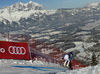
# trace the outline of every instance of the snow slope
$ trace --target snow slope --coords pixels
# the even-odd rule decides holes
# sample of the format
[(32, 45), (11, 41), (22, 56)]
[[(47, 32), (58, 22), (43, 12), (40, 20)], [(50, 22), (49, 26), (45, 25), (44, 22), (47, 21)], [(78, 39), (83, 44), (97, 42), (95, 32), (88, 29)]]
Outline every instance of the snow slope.
[[(87, 43), (83, 42), (79, 41), (81, 42), (74, 42), (76, 46), (75, 48), (71, 48), (66, 50), (65, 52), (71, 52), (69, 51), (79, 50), (82, 54), (84, 50), (85, 49), (86, 49), (93, 46), (95, 43)], [(82, 47), (83, 45), (84, 47), (84, 48)]]
[[(41, 74), (48, 73), (46, 74), (51, 73), (52, 73), (64, 71), (67, 69), (65, 68), (64, 68), (61, 66), (57, 64), (51, 63), (45, 62), (47, 63), (39, 61), (33, 61), (32, 63), (32, 60), (28, 61), (22, 60), (9, 60), (3, 59), (1, 60), (0, 61), (0, 74), (29, 74), (27, 73), (32, 74)], [(21, 67), (27, 67), (25, 68), (19, 68)]]
[[(1, 9), (0, 10), (0, 21), (4, 21), (5, 22), (4, 20), (8, 20), (11, 24), (12, 22), (13, 21), (17, 21), (15, 22), (19, 23), (19, 21), (21, 18), (25, 18), (26, 19), (32, 15), (37, 16), (39, 16), (37, 15), (41, 13), (44, 14), (45, 13), (47, 15), (53, 14), (57, 11), (55, 10), (45, 10), (42, 5), (39, 4), (31, 1), (29, 2), (25, 4), (24, 4), (20, 2), (19, 2), (10, 6), (7, 6)], [(40, 14), (39, 17), (41, 16)]]
[[(44, 62), (38, 61), (31, 62), (33, 61), (29, 60), (31, 61), (19, 60), (11, 60), (1, 59), (0, 62), (0, 74), (99, 74), (100, 72), (100, 64), (96, 66), (92, 67), (92, 66), (81, 69), (73, 70), (71, 71), (70, 69), (69, 71), (65, 68), (64, 68), (61, 66), (57, 64), (45, 62), (47, 63)], [(65, 71), (66, 69), (66, 73)]]
[(91, 66), (81, 69), (70, 71), (63, 72), (59, 72), (56, 74), (100, 74), (100, 64), (98, 65), (93, 67)]
[[(86, 48), (92, 47), (95, 43), (92, 42), (92, 43), (79, 42), (74, 42), (76, 46), (77, 47), (68, 49), (65, 51), (66, 53), (69, 52), (76, 50), (80, 51), (80, 53), (76, 55), (78, 56), (76, 57), (82, 58), (79, 56), (86, 57), (88, 55), (90, 55), (87, 57), (91, 58), (92, 54), (91, 52), (88, 52), (88, 54), (85, 52), (84, 53), (84, 49), (88, 49)], [(83, 47), (84, 45), (84, 48)]]

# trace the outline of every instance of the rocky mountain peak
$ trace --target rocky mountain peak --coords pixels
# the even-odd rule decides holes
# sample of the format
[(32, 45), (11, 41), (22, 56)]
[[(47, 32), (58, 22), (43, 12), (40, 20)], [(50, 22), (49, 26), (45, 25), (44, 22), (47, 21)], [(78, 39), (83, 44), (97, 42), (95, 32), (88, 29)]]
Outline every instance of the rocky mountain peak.
[(11, 11), (15, 12), (16, 11), (23, 11), (36, 10), (44, 10), (44, 7), (41, 5), (37, 3), (30, 1), (28, 3), (24, 4), (20, 2), (14, 4), (10, 6), (3, 7), (2, 9), (6, 9), (11, 12)]
[(85, 6), (85, 7), (89, 8), (93, 8), (100, 7), (100, 3), (90, 3)]
[(37, 10), (43, 10), (45, 8), (43, 6), (37, 3), (30, 1), (28, 3), (24, 4), (27, 8)]

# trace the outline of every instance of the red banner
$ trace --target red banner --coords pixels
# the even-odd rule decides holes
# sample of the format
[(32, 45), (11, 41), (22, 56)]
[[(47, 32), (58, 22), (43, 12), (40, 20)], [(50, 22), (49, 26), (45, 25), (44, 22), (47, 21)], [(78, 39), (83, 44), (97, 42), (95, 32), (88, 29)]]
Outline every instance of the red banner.
[(29, 60), (30, 58), (29, 54), (28, 45), (27, 43), (22, 43), (14, 42), (0, 41), (0, 59), (22, 59)]

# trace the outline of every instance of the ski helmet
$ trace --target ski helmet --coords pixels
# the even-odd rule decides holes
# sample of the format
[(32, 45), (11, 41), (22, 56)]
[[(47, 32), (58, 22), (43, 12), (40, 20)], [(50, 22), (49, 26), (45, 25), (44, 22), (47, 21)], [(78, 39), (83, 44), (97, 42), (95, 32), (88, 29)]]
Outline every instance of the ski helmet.
[(69, 53), (73, 55), (73, 52), (71, 52)]

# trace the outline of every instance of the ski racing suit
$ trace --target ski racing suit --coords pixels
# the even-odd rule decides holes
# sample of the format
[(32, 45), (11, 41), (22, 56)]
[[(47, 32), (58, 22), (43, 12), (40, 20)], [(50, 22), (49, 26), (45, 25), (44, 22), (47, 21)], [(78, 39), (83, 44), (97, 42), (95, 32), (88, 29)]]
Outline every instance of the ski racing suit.
[[(71, 54), (67, 54), (63, 56), (64, 60), (65, 60), (64, 65), (65, 66), (69, 67), (69, 64), (72, 60), (72, 55)], [(66, 64), (67, 62), (67, 66)]]

